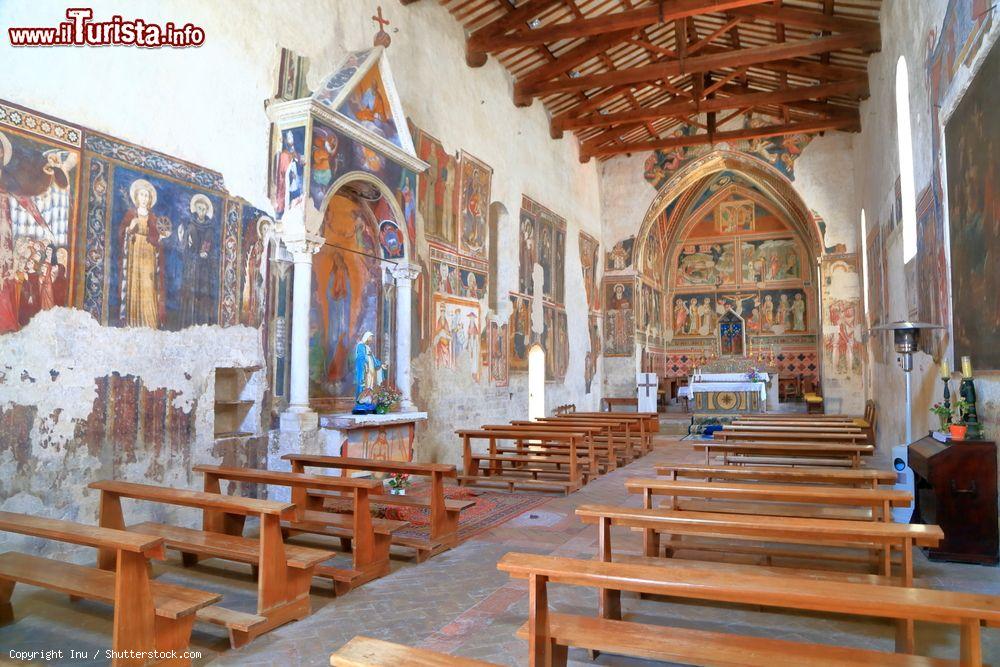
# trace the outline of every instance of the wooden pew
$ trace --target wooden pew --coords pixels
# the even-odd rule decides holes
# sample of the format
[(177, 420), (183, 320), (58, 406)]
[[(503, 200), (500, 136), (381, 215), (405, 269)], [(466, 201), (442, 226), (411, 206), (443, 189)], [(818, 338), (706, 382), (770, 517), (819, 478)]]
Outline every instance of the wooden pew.
[[(644, 553), (646, 557), (657, 557), (660, 553), (660, 534), (705, 537), (741, 542), (735, 549), (744, 553), (761, 553), (769, 565), (774, 558), (814, 559), (856, 563), (858, 559), (835, 553), (826, 554), (815, 551), (794, 551), (780, 552), (772, 547), (743, 551), (746, 542), (754, 542), (831, 547), (875, 548), (880, 555), (875, 562), (882, 578), (838, 572), (808, 570), (809, 577), (885, 583), (909, 586), (913, 584), (913, 546), (933, 547), (945, 537), (940, 527), (933, 525), (756, 515), (632, 508), (600, 505), (581, 505), (575, 512), (584, 523), (598, 525), (599, 559), (612, 561), (610, 526), (622, 526), (642, 530), (644, 534)], [(668, 555), (679, 550), (712, 551), (693, 543), (678, 542), (667, 547)], [(901, 566), (896, 578), (892, 578), (891, 549), (899, 550), (902, 555)], [(731, 571), (753, 571), (744, 567), (740, 566)], [(774, 568), (778, 573), (788, 568)], [(729, 565), (724, 563), (712, 563), (721, 566)]]
[[(565, 665), (569, 646), (650, 659), (696, 665), (736, 664), (751, 667), (816, 664), (844, 666), (867, 665), (921, 667), (949, 665), (982, 666), (981, 627), (1000, 627), (1000, 598), (986, 595), (815, 579), (767, 574), (718, 572), (689, 566), (684, 560), (654, 565), (604, 562), (509, 552), (499, 560), (498, 570), (529, 581), (529, 620), (518, 634), (528, 640), (529, 665)], [(615, 618), (616, 609), (605, 609), (608, 619), (551, 613), (547, 591), (549, 583), (658, 595), (714, 603), (754, 604), (764, 607), (890, 619), (907, 624), (917, 620), (960, 627), (960, 661), (933, 660), (918, 656), (707, 631), (624, 622)]]
[[(461, 511), (475, 504), (472, 500), (452, 500), (445, 497), (445, 478), (457, 478), (456, 466), (433, 463), (417, 463), (398, 461), (297, 454), (286, 454), (282, 458), (290, 462), (294, 473), (303, 473), (309, 468), (339, 469), (345, 471), (366, 471), (384, 473), (397, 473), (430, 478), (430, 490), (427, 498), (408, 494), (404, 496), (380, 494), (369, 496), (369, 501), (380, 504), (410, 507), (428, 507), (430, 516), (429, 533), (428, 539), (391, 536), (392, 544), (415, 549), (418, 563), (458, 544), (458, 524)], [(323, 494), (310, 493), (307, 500), (309, 508), (317, 508), (316, 499), (320, 501), (319, 507), (325, 507), (330, 499)]]
[(714, 440), (747, 442), (762, 441), (799, 441), (856, 444), (868, 442), (868, 435), (859, 429), (840, 432), (832, 432), (819, 427), (803, 427), (799, 426), (779, 427), (751, 427), (734, 428), (726, 427), (713, 433)]
[(394, 667), (398, 666), (415, 667), (497, 667), (492, 663), (444, 654), (424, 649), (415, 648), (358, 635), (330, 656), (330, 666), (335, 667)]
[[(912, 493), (890, 488), (858, 489), (824, 486), (783, 485), (773, 484), (745, 484), (721, 482), (698, 482), (634, 477), (625, 481), (627, 492), (642, 495), (645, 508), (652, 509), (652, 496), (665, 496), (671, 499), (671, 509), (691, 509), (696, 511), (787, 516), (809, 516), (817, 518), (846, 518), (888, 522), (892, 520), (891, 507), (908, 506), (912, 501)], [(707, 502), (677, 501), (679, 497), (700, 499)], [(840, 508), (864, 508), (862, 512), (845, 510)], [(836, 511), (828, 506), (837, 506)]]
[(615, 444), (616, 460), (624, 464), (630, 463), (634, 458), (636, 451), (641, 451), (642, 445), (638, 426), (633, 432), (633, 419), (618, 419), (614, 413), (607, 413), (608, 417), (604, 419), (585, 416), (577, 417), (573, 413), (566, 415), (557, 415), (550, 417), (540, 418), (538, 422), (571, 425), (600, 425), (606, 429), (606, 434), (594, 439), (600, 441), (605, 441), (610, 445), (620, 441), (620, 447)]
[[(373, 518), (370, 509), (370, 494), (382, 491), (382, 484), (376, 480), (324, 475), (309, 475), (301, 473), (204, 465), (197, 465), (192, 470), (204, 474), (204, 491), (211, 493), (221, 493), (221, 480), (290, 487), (295, 516), (281, 522), (283, 534), (310, 533), (340, 538), (344, 551), (352, 552), (352, 569), (319, 565), (314, 572), (317, 576), (330, 578), (337, 594), (345, 594), (355, 587), (390, 573), (389, 546), (392, 532), (406, 526), (406, 522)], [(324, 511), (321, 503), (310, 503), (306, 492), (311, 489), (347, 494), (351, 501), (352, 514), (342, 514)], [(243, 534), (241, 527), (229, 534)]]
[[(516, 436), (525, 431), (541, 431), (557, 434), (568, 432), (582, 433), (582, 449), (578, 448), (577, 453), (586, 463), (587, 469), (594, 477), (608, 467), (608, 453), (606, 445), (598, 445), (594, 438), (604, 429), (601, 425), (564, 426), (545, 422), (525, 421), (513, 421), (509, 424), (482, 424), (481, 429), (506, 433)], [(516, 438), (514, 448), (498, 447), (497, 452), (522, 454), (529, 453), (536, 455), (544, 452), (562, 456), (568, 456), (569, 444), (561, 441), (531, 442), (526, 439)]]
[[(643, 455), (652, 451), (652, 434), (659, 431), (659, 416), (655, 413), (617, 413), (612, 413), (615, 418), (631, 420), (633, 432), (637, 429), (640, 441), (636, 454)], [(609, 412), (574, 412), (572, 417), (576, 419), (600, 420), (609, 418)]]
[[(176, 652), (180, 657), (188, 648), (195, 614), (221, 600), (222, 595), (150, 580), (150, 559), (163, 560), (165, 555), (163, 538), (131, 532), (9, 512), (0, 512), (0, 530), (99, 549), (111, 555), (102, 569), (11, 551), (0, 554), (0, 625), (14, 622), (11, 596), (17, 582), (69, 594), (73, 598), (94, 600), (113, 605), (113, 631), (111, 649), (116, 652)], [(110, 664), (116, 666), (152, 664), (152, 660), (114, 656)], [(191, 665), (190, 658), (178, 658), (170, 664)]]
[[(479, 429), (460, 429), (455, 432), (463, 441), (463, 472), (458, 478), (460, 485), (492, 486), (497, 484), (508, 487), (512, 491), (517, 486), (551, 490), (559, 490), (567, 494), (580, 488), (584, 482), (578, 449), (585, 434), (572, 432), (556, 433), (548, 431), (525, 431), (515, 434)], [(497, 453), (498, 441), (528, 439), (569, 443), (569, 452), (567, 456), (520, 456)], [(472, 440), (487, 440), (489, 450), (485, 453), (473, 452)], [(504, 467), (504, 463), (519, 465), (521, 469)], [(486, 468), (479, 467), (482, 461), (488, 462)], [(565, 472), (560, 466), (566, 466)]]
[[(705, 453), (705, 463), (710, 464), (712, 454), (720, 454), (725, 465), (731, 464), (765, 462), (769, 463), (777, 462), (795, 465), (794, 459), (801, 459), (799, 465), (830, 465), (861, 468), (861, 455), (873, 455), (874, 449), (873, 445), (855, 444), (781, 441), (777, 442), (754, 441), (756, 442), (694, 441), (692, 445), (694, 449), (702, 449)], [(760, 457), (774, 457), (762, 461)]]
[[(316, 566), (335, 556), (334, 552), (285, 544), (281, 532), (280, 521), (294, 519), (296, 507), (292, 504), (120, 481), (97, 481), (87, 486), (101, 492), (99, 515), (101, 527), (126, 530), (120, 499), (127, 498), (195, 508), (203, 511), (203, 530), (146, 522), (127, 528), (133, 532), (162, 537), (167, 548), (180, 551), (185, 565), (195, 564), (199, 558), (217, 558), (250, 564), (257, 574), (257, 617), (214, 606), (201, 609), (197, 615), (198, 620), (225, 626), (229, 632), (231, 645), (236, 648), (283, 624), (309, 616), (311, 612), (309, 589)], [(246, 516), (258, 516), (260, 523), (259, 540), (240, 536)], [(103, 570), (113, 567), (115, 553), (102, 547), (99, 551), (99, 565)]]
[(687, 464), (669, 464), (656, 467), (656, 474), (666, 476), (670, 479), (694, 478), (707, 480), (748, 481), (818, 484), (827, 484), (840, 486), (877, 488), (879, 484), (888, 484), (896, 482), (897, 474), (894, 470), (819, 468), (772, 466), (755, 467), (749, 466), (692, 465)]

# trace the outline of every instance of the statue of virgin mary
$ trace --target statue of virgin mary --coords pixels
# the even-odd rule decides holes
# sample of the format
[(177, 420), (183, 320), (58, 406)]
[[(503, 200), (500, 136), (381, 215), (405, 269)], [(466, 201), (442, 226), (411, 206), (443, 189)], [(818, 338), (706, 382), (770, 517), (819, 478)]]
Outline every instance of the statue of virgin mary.
[(387, 368), (387, 364), (376, 358), (370, 346), (370, 342), (375, 335), (370, 331), (366, 331), (362, 336), (355, 349), (356, 402), (361, 403), (373, 403), (372, 392), (381, 383), (383, 371)]

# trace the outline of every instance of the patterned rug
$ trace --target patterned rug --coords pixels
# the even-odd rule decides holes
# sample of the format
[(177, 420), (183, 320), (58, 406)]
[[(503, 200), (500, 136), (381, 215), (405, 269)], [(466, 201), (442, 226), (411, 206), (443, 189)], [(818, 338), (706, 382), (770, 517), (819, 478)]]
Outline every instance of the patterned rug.
[[(502, 524), (550, 500), (553, 495), (520, 493), (502, 493), (485, 490), (453, 486), (445, 486), (445, 496), (449, 499), (474, 501), (475, 504), (462, 510), (459, 520), (458, 539), (462, 542)], [(427, 538), (430, 519), (430, 508), (404, 507), (372, 503), (373, 515), (384, 519), (406, 521), (411, 524), (393, 534), (409, 538)], [(429, 482), (413, 482), (407, 489), (407, 495), (427, 497), (430, 487)], [(335, 511), (342, 513), (350, 513), (350, 501), (338, 501)]]

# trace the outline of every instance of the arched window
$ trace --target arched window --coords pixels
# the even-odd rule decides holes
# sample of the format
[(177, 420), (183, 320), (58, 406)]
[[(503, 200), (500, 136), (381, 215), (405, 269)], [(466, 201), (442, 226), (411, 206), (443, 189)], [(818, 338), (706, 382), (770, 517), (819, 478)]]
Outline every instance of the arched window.
[(866, 215), (864, 209), (861, 210), (861, 234), (860, 249), (862, 260), (862, 279), (863, 301), (865, 320), (866, 324), (870, 324), (869, 301), (869, 271), (867, 241), (867, 230)]
[(531, 421), (545, 416), (545, 352), (540, 345), (534, 344), (528, 352), (528, 368), (529, 400), (528, 413)]
[(908, 71), (904, 55), (897, 60), (896, 75), (896, 109), (902, 203), (903, 262), (909, 262), (917, 253), (916, 208), (913, 154), (909, 95)]

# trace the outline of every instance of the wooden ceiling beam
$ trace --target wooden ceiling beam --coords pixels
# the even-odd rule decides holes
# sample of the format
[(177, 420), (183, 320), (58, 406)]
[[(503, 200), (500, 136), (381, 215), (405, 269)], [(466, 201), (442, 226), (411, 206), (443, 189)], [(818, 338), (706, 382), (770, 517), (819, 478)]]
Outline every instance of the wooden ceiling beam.
[(730, 95), (701, 101), (670, 101), (655, 107), (610, 114), (590, 114), (576, 118), (568, 118), (558, 123), (558, 128), (563, 131), (593, 127), (655, 120), (666, 117), (673, 117), (754, 106), (761, 104), (778, 104), (822, 98), (832, 96), (861, 96), (867, 94), (868, 82), (866, 77), (860, 77), (849, 81), (806, 87), (793, 88), (782, 90)]
[(526, 87), (525, 94), (539, 95), (653, 81), (680, 74), (703, 72), (715, 69), (759, 65), (777, 60), (783, 60), (835, 50), (855, 48), (865, 51), (876, 50), (879, 46), (878, 36), (868, 32), (862, 32), (762, 46), (693, 57), (682, 61), (673, 61), (579, 77), (564, 81), (549, 81)]
[(840, 33), (848, 32), (879, 31), (879, 24), (875, 22), (842, 17), (824, 13), (781, 7), (758, 5), (760, 6), (739, 7), (728, 10), (731, 14), (751, 19), (758, 19), (790, 26)]
[(616, 44), (627, 40), (635, 33), (631, 29), (613, 33), (587, 41), (552, 61), (533, 70), (515, 82), (514, 89), (514, 101), (516, 106), (523, 106), (530, 105), (531, 101), (530, 95), (526, 100), (520, 90), (537, 83), (551, 79), (571, 70), (586, 61), (603, 53)]
[(698, 134), (641, 142), (625, 143), (609, 146), (593, 146), (589, 142), (581, 146), (580, 161), (585, 162), (594, 157), (605, 157), (617, 154), (649, 151), (669, 148), (709, 144), (726, 141), (746, 140), (796, 134), (812, 134), (832, 130), (858, 131), (860, 127), (860, 118), (856, 112), (851, 117), (813, 121), (807, 121), (720, 132), (713, 134)]
[(503, 31), (480, 35), (478, 31), (469, 37), (466, 51), (495, 53), (504, 50), (569, 39), (576, 39), (631, 28), (640, 28), (649, 25), (710, 12), (724, 11), (770, 1), (768, 0), (662, 0), (660, 3), (642, 8), (606, 14), (590, 18), (585, 18), (547, 25), (536, 29), (524, 28), (505, 35)]
[(741, 18), (735, 18), (728, 21), (718, 28), (707, 35), (707, 36), (688, 46), (688, 56), (692, 55), (707, 46), (713, 41), (723, 34), (728, 32), (744, 20)]
[(520, 24), (524, 24), (539, 14), (553, 7), (562, 5), (563, 0), (527, 0), (503, 16), (473, 32), (466, 40), (466, 61), (469, 67), (480, 67), (484, 65), (487, 59), (487, 49), (474, 47), (476, 43), (517, 28)]

